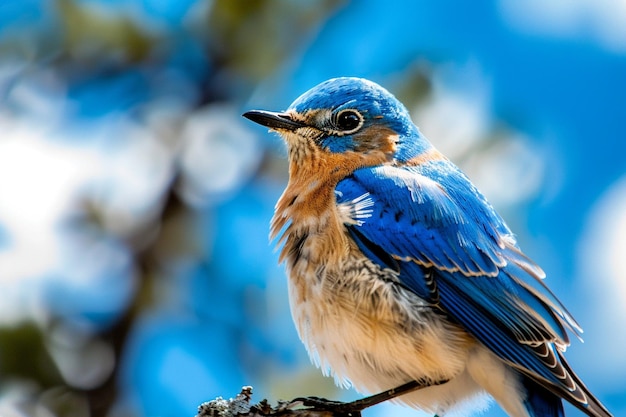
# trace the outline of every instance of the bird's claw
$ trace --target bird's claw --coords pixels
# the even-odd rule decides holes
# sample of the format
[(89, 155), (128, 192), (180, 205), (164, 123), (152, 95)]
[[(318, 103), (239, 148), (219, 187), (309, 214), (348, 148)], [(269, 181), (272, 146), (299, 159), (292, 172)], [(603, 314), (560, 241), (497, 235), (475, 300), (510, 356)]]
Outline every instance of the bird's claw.
[(432, 381), (428, 381), (414, 380), (397, 387), (366, 397), (347, 403), (335, 401), (313, 396), (309, 397), (300, 397), (293, 400), (291, 404), (299, 403), (311, 410), (318, 411), (326, 411), (331, 413), (333, 417), (360, 417), (362, 410), (385, 401), (387, 401), (415, 390), (431, 386), (444, 384), (448, 380)]
[(308, 407), (310, 410), (317, 411), (326, 411), (331, 413), (335, 417), (361, 417), (361, 412), (363, 408), (360, 404), (353, 402), (344, 403), (346, 402), (329, 400), (321, 397), (309, 396), (311, 397), (303, 397), (295, 398), (291, 403), (301, 403), (304, 407)]

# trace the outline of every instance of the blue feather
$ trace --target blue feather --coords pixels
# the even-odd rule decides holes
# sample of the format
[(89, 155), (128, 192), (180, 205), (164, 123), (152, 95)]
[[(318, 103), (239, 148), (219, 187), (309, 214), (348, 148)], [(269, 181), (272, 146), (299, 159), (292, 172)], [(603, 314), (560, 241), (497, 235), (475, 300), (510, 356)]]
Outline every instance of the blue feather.
[[(336, 188), (340, 193), (339, 202), (349, 201), (369, 192), (375, 203), (378, 219), (375, 223), (368, 221), (360, 228), (373, 242), (388, 241), (387, 250), (402, 257), (414, 257), (418, 263), (435, 266), (444, 270), (458, 270), (468, 275), (494, 275), (505, 262), (500, 253), (501, 231), (510, 233), (502, 221), (488, 205), (473, 207), (469, 202), (463, 206), (458, 205), (458, 195), (468, 191), (470, 183), (459, 171), (455, 170), (460, 179), (445, 182), (446, 188), (414, 169), (387, 167), (357, 169), (352, 176), (339, 182)], [(388, 239), (390, 233), (395, 239)], [(454, 166), (448, 162), (447, 168)], [(489, 226), (480, 227), (481, 223)]]
[[(373, 202), (371, 217), (360, 224), (351, 226), (351, 234), (365, 255), (383, 267), (390, 264), (389, 257), (396, 260), (402, 284), (426, 300), (436, 300), (448, 314), (500, 357), (522, 372), (556, 387), (568, 385), (559, 371), (547, 366), (546, 361), (558, 361), (556, 352), (549, 352), (547, 358), (537, 353), (537, 346), (545, 343), (566, 345), (568, 341), (565, 326), (576, 327), (568, 321), (569, 316), (550, 295), (545, 295), (527, 283), (543, 277), (541, 270), (521, 255), (508, 228), (483, 197), (454, 165), (447, 161), (438, 161), (417, 167), (377, 167), (360, 169), (337, 185), (338, 203), (349, 201), (368, 193)], [(426, 279), (428, 273), (434, 273), (434, 281), (429, 283)]]
[[(436, 150), (413, 123), (406, 108), (390, 92), (368, 80), (345, 77), (323, 82), (297, 98), (285, 113), (250, 111), (245, 116), (286, 136), (290, 157), (290, 185), (279, 202), (272, 226), (272, 236), (284, 228), (289, 249), (281, 254), (289, 259), (293, 267), (300, 259), (308, 233), (297, 234), (296, 205), (304, 184), (308, 184), (309, 199), (319, 189), (336, 184), (336, 202), (347, 233), (365, 257), (386, 270), (382, 280), (394, 274), (404, 290), (413, 292), (473, 336), (519, 374), (526, 395), (523, 400), (530, 417), (564, 417), (560, 398), (564, 398), (591, 417), (610, 417), (610, 413), (589, 391), (569, 367), (561, 353), (569, 343), (567, 329), (580, 334), (581, 329), (560, 302), (542, 283), (544, 272), (520, 251), (510, 230), (482, 195), (459, 169)], [(318, 170), (325, 180), (322, 187), (318, 178), (308, 183)], [(311, 226), (308, 216), (300, 225), (304, 230)], [(335, 355), (346, 357), (346, 352), (336, 350)], [(319, 163), (326, 157), (332, 158), (331, 163)], [(376, 271), (362, 271), (377, 277)], [(322, 260), (318, 272), (326, 268)], [(337, 226), (323, 223), (323, 228)], [(323, 199), (329, 190), (324, 188)]]
[(525, 405), (531, 417), (565, 417), (562, 401), (554, 394), (528, 378), (523, 378), (523, 384), (527, 393), (527, 397), (525, 400)]
[(525, 335), (529, 341), (543, 338), (534, 335), (530, 338), (524, 334), (524, 329), (532, 335), (532, 330), (525, 326), (522, 319), (524, 311), (514, 311), (507, 305), (508, 301), (504, 296), (506, 292), (502, 291), (501, 282), (490, 277), (482, 278), (461, 279), (455, 274), (439, 273), (438, 287), (442, 306), (469, 331), (496, 354), (519, 369), (526, 373), (531, 373), (555, 385), (560, 385), (561, 381), (546, 365), (529, 344), (520, 343)]

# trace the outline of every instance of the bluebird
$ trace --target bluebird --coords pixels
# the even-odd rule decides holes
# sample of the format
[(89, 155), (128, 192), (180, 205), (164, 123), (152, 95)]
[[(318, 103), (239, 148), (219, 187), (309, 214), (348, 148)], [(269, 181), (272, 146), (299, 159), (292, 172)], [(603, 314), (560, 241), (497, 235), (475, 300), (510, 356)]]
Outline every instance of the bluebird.
[(511, 230), (461, 170), (432, 146), (413, 123), (407, 110), (390, 92), (368, 80), (348, 77), (327, 80), (298, 97), (285, 112), (249, 111), (244, 116), (279, 133), (288, 146), (289, 182), (277, 204), (270, 235), (282, 246), (280, 257), (287, 270), (291, 312), (299, 334), (313, 362), (341, 385), (354, 387), (361, 392), (380, 392), (411, 382), (416, 388), (394, 400), (441, 417), (486, 408), (491, 397), (512, 417), (564, 417), (562, 398), (592, 417), (611, 417), (610, 412), (591, 393), (567, 363), (563, 354), (570, 343), (568, 332), (580, 337), (582, 330), (564, 306), (543, 283), (544, 271), (521, 251)]

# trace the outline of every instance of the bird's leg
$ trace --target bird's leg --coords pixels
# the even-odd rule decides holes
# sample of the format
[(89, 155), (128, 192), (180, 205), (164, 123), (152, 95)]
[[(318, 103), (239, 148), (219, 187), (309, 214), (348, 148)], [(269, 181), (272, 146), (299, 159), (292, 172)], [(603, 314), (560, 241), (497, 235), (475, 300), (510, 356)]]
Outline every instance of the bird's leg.
[(313, 397), (295, 398), (292, 402), (300, 402), (305, 406), (317, 411), (327, 411), (332, 412), (335, 417), (360, 417), (362, 410), (385, 401), (387, 401), (416, 390), (443, 384), (447, 382), (446, 380), (432, 382), (420, 381), (415, 380), (392, 389), (373, 395), (347, 403), (337, 401), (333, 401), (317, 397)]

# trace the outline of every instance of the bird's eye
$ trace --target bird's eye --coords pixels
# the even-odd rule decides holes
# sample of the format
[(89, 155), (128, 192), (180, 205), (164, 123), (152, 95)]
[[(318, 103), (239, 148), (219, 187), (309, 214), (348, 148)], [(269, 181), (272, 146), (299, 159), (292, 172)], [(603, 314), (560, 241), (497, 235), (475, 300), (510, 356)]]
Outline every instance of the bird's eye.
[(337, 128), (341, 131), (345, 133), (351, 133), (359, 129), (363, 123), (363, 118), (361, 114), (354, 110), (349, 109), (341, 111), (337, 114), (334, 121)]

